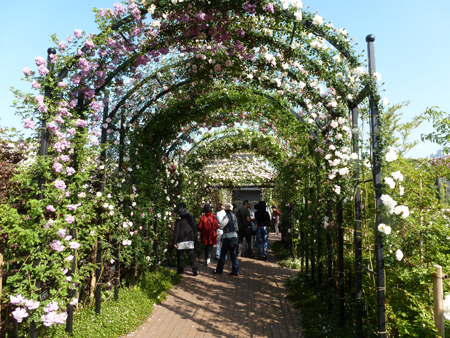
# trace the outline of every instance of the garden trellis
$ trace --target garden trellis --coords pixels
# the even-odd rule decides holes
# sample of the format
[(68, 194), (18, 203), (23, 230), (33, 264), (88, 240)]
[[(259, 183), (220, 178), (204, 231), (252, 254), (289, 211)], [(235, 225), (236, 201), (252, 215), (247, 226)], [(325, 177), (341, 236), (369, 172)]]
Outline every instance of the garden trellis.
[[(262, 136), (266, 132), (267, 150), (249, 147), (250, 151), (266, 157), (277, 170), (276, 187), (280, 200), (293, 212), (291, 205), (301, 206), (304, 217), (311, 215), (308, 226), (300, 230), (310, 238), (304, 261), (311, 260), (312, 279), (322, 274), (322, 217), (337, 218), (341, 254), (343, 237), (342, 200), (353, 195), (355, 185), (355, 242), (360, 243), (358, 152), (358, 106), (365, 98), (370, 97), (373, 124), (374, 181), (377, 200), (375, 230), (381, 222), (381, 193), (380, 158), (384, 151), (376, 130), (379, 99), (374, 63), (366, 72), (344, 29), (338, 30), (318, 15), (304, 10), (301, 1), (286, 2), (248, 1), (143, 1), (96, 10), (101, 34), (93, 35), (77, 30), (48, 52), (48, 59), (36, 58), (37, 72), (24, 68), (25, 77), (36, 90), (45, 90), (44, 95), (17, 93), (16, 107), (24, 117), (24, 124), (41, 136), (40, 158), (20, 173), (17, 179), (32, 190), (22, 191), (18, 197), (28, 200), (27, 209), (21, 210), (4, 207), (4, 233), (8, 235), (7, 246), (20, 242), (20, 250), (28, 255), (16, 277), (9, 277), (7, 286), (16, 307), (18, 322), (28, 318), (32, 326), (32, 336), (36, 336), (39, 326), (65, 322), (65, 312), (57, 309), (67, 305), (69, 317), (83, 290), (85, 297), (96, 295), (96, 311), (100, 311), (101, 280), (106, 267), (114, 269), (115, 297), (118, 289), (121, 265), (129, 274), (133, 285), (137, 270), (156, 266), (163, 259), (174, 219), (173, 208), (187, 194), (195, 194), (176, 165), (176, 155), (200, 133), (210, 128), (245, 126), (254, 133), (252, 139), (264, 144)], [(385, 337), (383, 234), (377, 230), (378, 337)], [(362, 336), (361, 268), (360, 247), (355, 247), (358, 305), (357, 334)], [(50, 293), (36, 309), (24, 306), (25, 299), (36, 301), (45, 289)], [(343, 257), (340, 261), (340, 289), (344, 288)], [(230, 142), (231, 150), (238, 151), (237, 143)], [(38, 175), (39, 186), (29, 183)], [(372, 52), (374, 38), (367, 37)], [(314, 201), (316, 207), (308, 206), (308, 198)], [(349, 111), (353, 112), (353, 126), (349, 119)], [(249, 132), (241, 132), (243, 143)], [(327, 205), (326, 216), (320, 212)], [(350, 146), (353, 135), (353, 155)], [(338, 213), (331, 213), (337, 207)]]

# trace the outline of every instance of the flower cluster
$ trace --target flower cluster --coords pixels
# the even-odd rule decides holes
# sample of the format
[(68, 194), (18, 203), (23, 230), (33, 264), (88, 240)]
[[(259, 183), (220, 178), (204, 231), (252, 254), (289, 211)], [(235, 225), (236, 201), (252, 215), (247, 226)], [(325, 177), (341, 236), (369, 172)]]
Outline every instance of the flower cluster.
[(44, 326), (48, 327), (54, 324), (64, 324), (68, 316), (66, 312), (57, 313), (58, 308), (59, 310), (59, 305), (54, 301), (53, 301), (48, 304), (47, 305), (44, 309), (45, 314), (41, 316), (43, 323)]
[(14, 305), (18, 306), (12, 313), (13, 318), (19, 323), (21, 323), (25, 318), (29, 316), (27, 309), (29, 310), (33, 310), (37, 309), (40, 305), (40, 302), (25, 298), (20, 294), (17, 295), (11, 295), (10, 298), (10, 303)]
[[(301, 0), (262, 3), (248, 1), (233, 14), (232, 10), (224, 12), (218, 8), (202, 8), (202, 2), (184, 3), (180, 0), (172, 0), (167, 8), (160, 8), (161, 3), (135, 2), (130, 0), (127, 5), (117, 4), (113, 8), (97, 10), (98, 19), (102, 27), (114, 26), (128, 16), (126, 40), (119, 30), (107, 30), (99, 36), (89, 35), (78, 29), (57, 44), (60, 54), (36, 58), (37, 72), (25, 67), (22, 72), (35, 90), (52, 89), (54, 96), (28, 95), (21, 100), (30, 112), (45, 114), (53, 156), (49, 159), (48, 174), (51, 178), (45, 192), (43, 231), (50, 242), (45, 247), (51, 259), (56, 259), (63, 265), (63, 285), (54, 285), (55, 289), (74, 285), (71, 276), (66, 276), (68, 263), (74, 260), (71, 250), (87, 250), (89, 242), (109, 231), (114, 233), (115, 239), (125, 247), (141, 250), (138, 236), (139, 222), (151, 215), (161, 227), (168, 228), (173, 220), (172, 205), (182, 200), (180, 175), (170, 162), (171, 143), (192, 143), (202, 130), (214, 128), (231, 129), (237, 126), (250, 125), (258, 134), (269, 137), (255, 137), (240, 148), (236, 142), (222, 142), (226, 150), (256, 153), (254, 163), (244, 166), (224, 166), (221, 170), (211, 171), (190, 185), (191, 190), (206, 195), (211, 185), (229, 182), (254, 182), (265, 183), (273, 181), (277, 170), (296, 172), (298, 149), (311, 141), (301, 136), (308, 131), (323, 131), (323, 143), (316, 146), (317, 152), (326, 159), (334, 193), (346, 192), (345, 181), (351, 172), (351, 161), (358, 158), (358, 154), (352, 154), (348, 145), (351, 130), (345, 115), (347, 111), (345, 105), (358, 90), (367, 75), (349, 46), (346, 31), (334, 29), (319, 15), (305, 11)], [(118, 191), (116, 196), (107, 198), (91, 182), (100, 173), (107, 175), (107, 181)], [(45, 326), (65, 321), (64, 313), (58, 313), (57, 303), (49, 303), (42, 318)], [(99, 137), (107, 135), (112, 163), (99, 166)], [(46, 78), (54, 64), (61, 70), (69, 58), (74, 66), (67, 68), (67, 76), (53, 83)], [(267, 99), (254, 107), (245, 104), (256, 85), (275, 101)], [(309, 20), (313, 26), (306, 29), (301, 24), (291, 42), (286, 40), (293, 21)], [(135, 179), (150, 182), (143, 190), (144, 198), (138, 198), (137, 188), (131, 183), (131, 171)], [(77, 243), (67, 232), (77, 223), (83, 224), (82, 238)], [(24, 121), (25, 128), (34, 129), (36, 124), (29, 113)], [(150, 200), (158, 205), (157, 212), (142, 206)], [(280, 111), (280, 104), (299, 113), (288, 115)], [(136, 169), (146, 165), (146, 179)], [(108, 110), (108, 117), (102, 122), (102, 107)], [(212, 157), (205, 156), (199, 166), (204, 166)], [(26, 312), (18, 309), (16, 316), (23, 319)], [(274, 168), (261, 164), (264, 160), (272, 161)], [(302, 62), (304, 54), (310, 57), (311, 62)], [(119, 152), (124, 155), (122, 161), (116, 161)], [(330, 47), (330, 40), (334, 46), (341, 46), (339, 51)], [(184, 79), (186, 85), (178, 86), (179, 79)], [(148, 15), (140, 9), (148, 5)], [(192, 175), (198, 175), (202, 170), (192, 170)], [(118, 65), (124, 65), (119, 73), (115, 70)], [(146, 250), (141, 257), (151, 257)], [(403, 215), (407, 211), (393, 208)], [(269, 112), (262, 114), (261, 106)], [(236, 112), (239, 105), (243, 112)]]
[(379, 231), (385, 234), (386, 235), (390, 235), (392, 230), (391, 227), (383, 223), (380, 223), (378, 226), (378, 231)]
[(390, 196), (384, 193), (381, 197), (381, 201), (383, 205), (387, 207), (389, 213), (392, 214), (401, 215), (403, 219), (404, 218), (407, 218), (409, 215), (409, 208), (406, 206), (398, 206), (396, 201)]

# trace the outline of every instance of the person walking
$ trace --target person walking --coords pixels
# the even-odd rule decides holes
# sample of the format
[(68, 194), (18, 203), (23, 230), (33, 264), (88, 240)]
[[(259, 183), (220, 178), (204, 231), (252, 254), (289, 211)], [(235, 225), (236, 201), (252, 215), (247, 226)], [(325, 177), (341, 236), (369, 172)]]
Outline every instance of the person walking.
[(233, 208), (232, 204), (226, 203), (224, 207), (226, 213), (219, 227), (223, 230), (223, 243), (219, 260), (216, 268), (212, 273), (218, 274), (222, 274), (226, 256), (229, 250), (230, 252), (230, 256), (232, 263), (232, 270), (231, 275), (238, 276), (239, 274), (239, 264), (237, 256), (238, 242), (238, 225), (236, 217), (232, 212)]
[(273, 220), (276, 235), (279, 235), (279, 230), (278, 226), (279, 226), (280, 217), (281, 213), (280, 212), (276, 207), (274, 204), (272, 207), (272, 222)]
[[(215, 256), (217, 260), (220, 258), (221, 247), (222, 243), (222, 238), (223, 230), (219, 228), (216, 232), (217, 234), (217, 239), (216, 252)], [(219, 226), (221, 222), (226, 213), (224, 209), (223, 203), (219, 203), (216, 207), (216, 216)]]
[(208, 203), (203, 206), (203, 214), (201, 217), (200, 222), (198, 228), (199, 233), (200, 231), (200, 241), (204, 244), (205, 248), (205, 265), (209, 266), (213, 249), (213, 246), (217, 244), (217, 236), (216, 231), (219, 227), (216, 216), (212, 212), (211, 206)]
[(184, 253), (186, 253), (188, 257), (194, 276), (198, 276), (198, 268), (195, 257), (194, 252), (194, 240), (196, 236), (196, 230), (195, 223), (193, 222), (193, 218), (189, 213), (186, 207), (181, 206), (178, 210), (179, 218), (175, 223), (174, 230), (174, 235), (173, 244), (176, 249), (177, 247), (177, 271), (180, 275), (184, 273)]
[(266, 209), (266, 204), (264, 201), (260, 201), (255, 207), (257, 211), (256, 212), (255, 216), (257, 224), (257, 242), (258, 258), (266, 261), (267, 251), (268, 228), (270, 220), (270, 216)]
[(241, 253), (243, 245), (243, 241), (245, 237), (246, 242), (245, 249), (245, 257), (252, 257), (251, 242), (252, 226), (251, 224), (252, 220), (250, 216), (250, 203), (247, 199), (243, 201), (243, 206), (236, 211), (236, 217), (238, 222), (239, 230), (239, 248), (238, 255)]

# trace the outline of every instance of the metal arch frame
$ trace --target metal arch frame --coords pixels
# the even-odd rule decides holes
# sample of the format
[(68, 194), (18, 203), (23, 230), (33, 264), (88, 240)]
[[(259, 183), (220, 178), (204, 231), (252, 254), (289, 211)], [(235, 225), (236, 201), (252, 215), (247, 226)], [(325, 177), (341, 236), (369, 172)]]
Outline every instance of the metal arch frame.
[[(352, 57), (349, 52), (349, 48), (337, 44), (335, 40), (331, 34), (324, 34), (317, 31), (311, 21), (305, 20), (299, 23), (310, 30), (315, 36), (322, 37), (332, 45), (352, 63), (356, 63), (355, 57)], [(116, 77), (120, 71), (124, 70), (129, 65), (136, 60), (138, 56), (142, 54), (142, 52), (134, 55), (116, 68), (105, 80), (101, 87), (95, 89), (95, 93), (97, 94), (103, 90), (105, 86), (111, 83), (112, 79)], [(113, 31), (117, 31), (124, 25), (133, 21), (134, 17), (130, 15), (121, 19), (117, 22), (109, 26)], [(66, 65), (58, 75), (58, 79), (61, 80), (67, 76), (70, 67)], [(289, 19), (293, 18), (292, 13), (277, 11), (277, 13)], [(269, 39), (265, 38), (264, 40), (268, 40), (269, 44), (280, 47), (279, 43), (273, 39)], [(295, 22), (291, 35), (291, 41), (293, 40), (297, 26), (297, 22)], [(106, 29), (93, 38), (97, 38), (107, 34), (108, 30)], [(144, 15), (148, 14), (148, 10), (145, 8), (139, 8), (140, 12)], [(118, 107), (109, 113), (109, 118), (113, 117), (119, 107)], [(82, 57), (76, 54), (68, 63), (71, 61), (77, 60)], [(156, 99), (157, 99), (171, 90), (163, 91)], [(123, 103), (129, 96), (128, 94), (120, 101)], [(87, 47), (83, 47), (80, 51), (87, 52)], [(180, 83), (174, 86), (177, 87), (181, 86), (184, 83)], [(143, 114), (143, 110), (139, 110), (139, 114)], [(287, 47), (292, 51), (290, 45)], [(366, 94), (363, 98), (364, 98), (368, 95)], [(305, 59), (309, 60), (311, 59), (307, 58)], [(147, 47), (144, 52), (148, 49)], [(76, 63), (73, 62), (72, 65)]]
[[(303, 21), (301, 24), (306, 27), (309, 28), (314, 35), (322, 37), (336, 48), (339, 52), (350, 60), (354, 61), (347, 48), (342, 47), (334, 41), (333, 42), (332, 36), (325, 35), (315, 31), (314, 26), (310, 21)], [(131, 57), (108, 76), (101, 88), (96, 89), (96, 95), (105, 88), (120, 71), (124, 69), (138, 57), (136, 56)], [(348, 101), (347, 104), (351, 110), (355, 109), (360, 102), (368, 96), (370, 95), (370, 89), (367, 85), (358, 95), (354, 101)], [(134, 20), (134, 19), (131, 15), (120, 20), (116, 23), (111, 25), (110, 27), (113, 31), (117, 31), (122, 26)], [(369, 47), (369, 64), (371, 64), (370, 71), (375, 70), (374, 56), (373, 51), (373, 41), (367, 40)], [(374, 103), (374, 99), (372, 95), (371, 100), (372, 119), (376, 120), (377, 118), (378, 109)], [(58, 75), (58, 79), (62, 79), (66, 77), (71, 67), (66, 65)], [(374, 147), (374, 161), (379, 162), (377, 150), (378, 150), (378, 141), (375, 136)], [(374, 176), (377, 186), (376, 190), (379, 191), (377, 181), (380, 174), (374, 172)], [(379, 336), (385, 336), (385, 326), (383, 333), (383, 328), (379, 327)], [(295, 24), (291, 36), (292, 41), (296, 27)], [(99, 37), (106, 34), (106, 30), (96, 36)], [(293, 114), (296, 118), (304, 123), (299, 117), (298, 114)], [(148, 13), (146, 9), (140, 9), (143, 14)], [(81, 57), (77, 55), (71, 60), (76, 60)], [(167, 90), (156, 98), (157, 99), (169, 91)], [(84, 46), (81, 50), (85, 52), (88, 49)], [(377, 212), (377, 225), (379, 222), (379, 215)], [(382, 242), (377, 239), (377, 243), (381, 242), (381, 251), (382, 249)], [(377, 269), (380, 264), (377, 260)], [(177, 85), (177, 87), (183, 85), (182, 83)], [(294, 111), (289, 108), (291, 113)], [(377, 274), (380, 276), (383, 274), (379, 273)], [(377, 198), (377, 206), (378, 204), (378, 196)], [(380, 317), (383, 313), (379, 313)], [(380, 260), (383, 260), (382, 255)], [(373, 133), (376, 135), (374, 129)], [(383, 298), (384, 296), (384, 289), (383, 291)]]
[(205, 147), (200, 144), (209, 139), (210, 139), (212, 143), (221, 139), (228, 138), (239, 137), (242, 135), (234, 134), (228, 134), (230, 135), (225, 135), (213, 138), (207, 138), (205, 137), (200, 140), (193, 145), (186, 153), (183, 157), (182, 161), (180, 162), (184, 164), (187, 158), (190, 154), (193, 151), (198, 148), (201, 149)]
[[(253, 93), (264, 97), (279, 104), (282, 108), (288, 111), (291, 115), (295, 117), (297, 121), (306, 126), (306, 122), (302, 119), (300, 115), (291, 108), (281, 103), (273, 97), (268, 94), (264, 93), (261, 93), (255, 90), (254, 89)], [(170, 155), (171, 152), (175, 149), (176, 145), (179, 141), (184, 139), (188, 137), (188, 136), (183, 134), (175, 140), (166, 152), (165, 155), (166, 157)], [(309, 132), (310, 132), (314, 139), (316, 139), (318, 135), (310, 128), (309, 127)], [(318, 129), (322, 127), (317, 119), (316, 119), (315, 123), (316, 122), (318, 126)], [(203, 139), (200, 141), (199, 142), (203, 142)]]
[(184, 156), (182, 160), (180, 162), (184, 164), (186, 163), (186, 160), (192, 151), (199, 148), (200, 149), (204, 148), (205, 147), (200, 144), (209, 139), (211, 139), (211, 143), (215, 142), (221, 139), (227, 138), (238, 137), (242, 137), (242, 135), (234, 134), (227, 134), (229, 135), (225, 135), (213, 138), (204, 138), (194, 144)]

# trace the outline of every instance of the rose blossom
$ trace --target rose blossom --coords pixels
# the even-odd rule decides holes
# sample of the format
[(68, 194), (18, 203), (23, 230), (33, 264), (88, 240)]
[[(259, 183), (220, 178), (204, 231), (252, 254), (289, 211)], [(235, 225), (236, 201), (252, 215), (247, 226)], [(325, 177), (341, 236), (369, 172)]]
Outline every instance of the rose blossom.
[(49, 312), (53, 312), (59, 309), (59, 304), (54, 301), (51, 302), (44, 308), (44, 312), (49, 313)]
[(403, 252), (399, 249), (397, 250), (395, 255), (397, 260), (400, 261), (402, 260), (404, 255), (403, 256)]
[(76, 250), (80, 248), (79, 247), (82, 245), (74, 241), (73, 241), (69, 243), (69, 247), (72, 249)]
[(85, 127), (87, 125), (87, 121), (86, 120), (78, 119), (77, 119), (75, 124), (77, 128), (78, 127)]
[(15, 305), (20, 305), (18, 304), (23, 303), (27, 300), (20, 294), (16, 295), (18, 296), (11, 295), (10, 298), (10, 302)]
[(55, 162), (52, 167), (53, 170), (54, 168), (55, 172), (61, 173), (60, 172), (62, 171), (63, 165), (61, 163), (57, 162)]
[(50, 212), (55, 212), (56, 211), (54, 207), (52, 206), (54, 205), (47, 205), (46, 208), (47, 211)]
[(31, 70), (30, 68), (26, 67), (24, 67), (23, 70), (24, 75), (29, 76), (31, 76), (32, 75)]
[(50, 247), (56, 251), (60, 252), (64, 251), (65, 247), (62, 245), (61, 241), (57, 240), (54, 240), (51, 244), (50, 242)]
[(12, 315), (17, 322), (20, 323), (22, 322), (24, 318), (28, 317), (28, 314), (25, 308), (18, 307), (14, 312), (13, 310)]
[(41, 85), (35, 80), (33, 81), (32, 82), (32, 87), (36, 89), (40, 89), (41, 87)]
[(25, 302), (25, 306), (30, 310), (34, 310), (38, 308), (40, 304), (40, 302), (38, 301), (28, 300)]
[(68, 261), (72, 261), (74, 258), (74, 256), (73, 255), (69, 255), (69, 256), (64, 259), (64, 260)]
[(64, 181), (62, 180), (55, 180), (54, 185), (57, 189), (60, 189), (64, 191), (66, 188), (67, 187)]
[(91, 50), (91, 48), (92, 50), (95, 46), (92, 40), (88, 39), (87, 41), (86, 39), (85, 46), (86, 47)]
[(71, 167), (67, 167), (66, 170), (67, 175), (70, 176), (75, 173), (75, 169)]
[(28, 118), (24, 120), (24, 125), (23, 125), (25, 129), (33, 129), (35, 126), (35, 122), (30, 118)]

